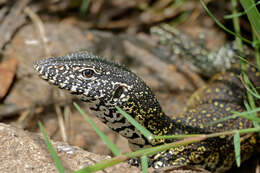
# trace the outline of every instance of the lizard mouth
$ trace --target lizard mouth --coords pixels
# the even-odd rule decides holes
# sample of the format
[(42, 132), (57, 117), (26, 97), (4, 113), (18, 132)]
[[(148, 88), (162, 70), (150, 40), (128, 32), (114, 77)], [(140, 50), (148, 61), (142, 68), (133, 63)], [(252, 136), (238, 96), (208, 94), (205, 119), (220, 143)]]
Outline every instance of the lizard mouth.
[(43, 71), (45, 71), (44, 68), (44, 63), (45, 65), (44, 61), (46, 60), (42, 60), (40, 61), (36, 61), (38, 62), (34, 63), (34, 68), (38, 73), (39, 76), (45, 80), (48, 80), (48, 76), (44, 74), (47, 74)]
[(68, 91), (72, 94), (75, 95), (79, 95), (83, 93), (83, 90), (78, 89), (75, 85), (73, 85), (73, 80), (75, 79), (71, 79), (72, 81), (68, 82), (66, 77), (62, 74), (67, 72), (64, 72), (64, 66), (59, 63), (57, 59), (53, 58), (49, 58), (47, 59), (41, 60), (35, 63), (34, 66), (35, 69), (38, 73), (39, 77), (40, 77), (45, 80), (51, 84), (56, 86), (60, 88), (60, 89), (64, 89)]

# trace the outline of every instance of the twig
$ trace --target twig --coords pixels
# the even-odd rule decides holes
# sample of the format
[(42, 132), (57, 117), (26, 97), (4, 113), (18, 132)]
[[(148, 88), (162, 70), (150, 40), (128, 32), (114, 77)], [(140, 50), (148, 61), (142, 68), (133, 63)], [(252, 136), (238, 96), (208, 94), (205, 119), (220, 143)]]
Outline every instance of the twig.
[(27, 6), (24, 10), (25, 13), (29, 16), (39, 32), (39, 35), (45, 51), (46, 56), (50, 56), (50, 51), (46, 43), (47, 37), (46, 38), (46, 33), (44, 27), (44, 25), (39, 16), (28, 7)]

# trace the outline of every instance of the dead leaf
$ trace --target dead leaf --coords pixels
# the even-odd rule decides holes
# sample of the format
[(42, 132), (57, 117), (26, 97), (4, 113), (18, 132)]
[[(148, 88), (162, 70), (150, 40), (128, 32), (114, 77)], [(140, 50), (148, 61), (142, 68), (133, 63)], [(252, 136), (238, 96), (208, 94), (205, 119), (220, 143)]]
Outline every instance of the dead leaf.
[(10, 59), (3, 61), (0, 65), (0, 100), (6, 95), (11, 85), (14, 78), (18, 62), (19, 61), (15, 58), (10, 58)]

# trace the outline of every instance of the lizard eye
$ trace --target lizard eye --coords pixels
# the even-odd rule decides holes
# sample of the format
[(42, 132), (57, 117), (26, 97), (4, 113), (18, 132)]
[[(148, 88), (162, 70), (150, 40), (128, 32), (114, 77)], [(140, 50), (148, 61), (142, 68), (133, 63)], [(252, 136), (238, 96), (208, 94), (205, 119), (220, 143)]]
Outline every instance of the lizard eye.
[(83, 71), (82, 72), (83, 77), (87, 78), (91, 78), (94, 74), (94, 70), (90, 69), (87, 69)]

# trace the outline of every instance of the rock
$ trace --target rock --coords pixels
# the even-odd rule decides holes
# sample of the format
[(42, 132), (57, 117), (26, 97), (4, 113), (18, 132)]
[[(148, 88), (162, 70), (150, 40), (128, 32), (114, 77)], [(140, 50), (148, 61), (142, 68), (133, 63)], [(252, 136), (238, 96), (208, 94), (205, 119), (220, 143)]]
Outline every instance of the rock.
[[(42, 135), (33, 133), (27, 132), (21, 129), (6, 124), (0, 123), (0, 168), (1, 172), (9, 173), (20, 172), (20, 173), (24, 172), (28, 173), (31, 172), (35, 173), (39, 172), (43, 173), (47, 173), (58, 172), (48, 150)], [(52, 140), (52, 144), (57, 152), (58, 149), (58, 155), (64, 167), (69, 171), (78, 170), (89, 165), (91, 165), (105, 159), (109, 159), (109, 156), (104, 156), (91, 153), (84, 150), (78, 147), (74, 147), (62, 142), (53, 142)], [(139, 168), (133, 167), (126, 163), (122, 163), (105, 169), (105, 171), (99, 171), (109, 173), (109, 172), (118, 173), (130, 173), (140, 172)]]

